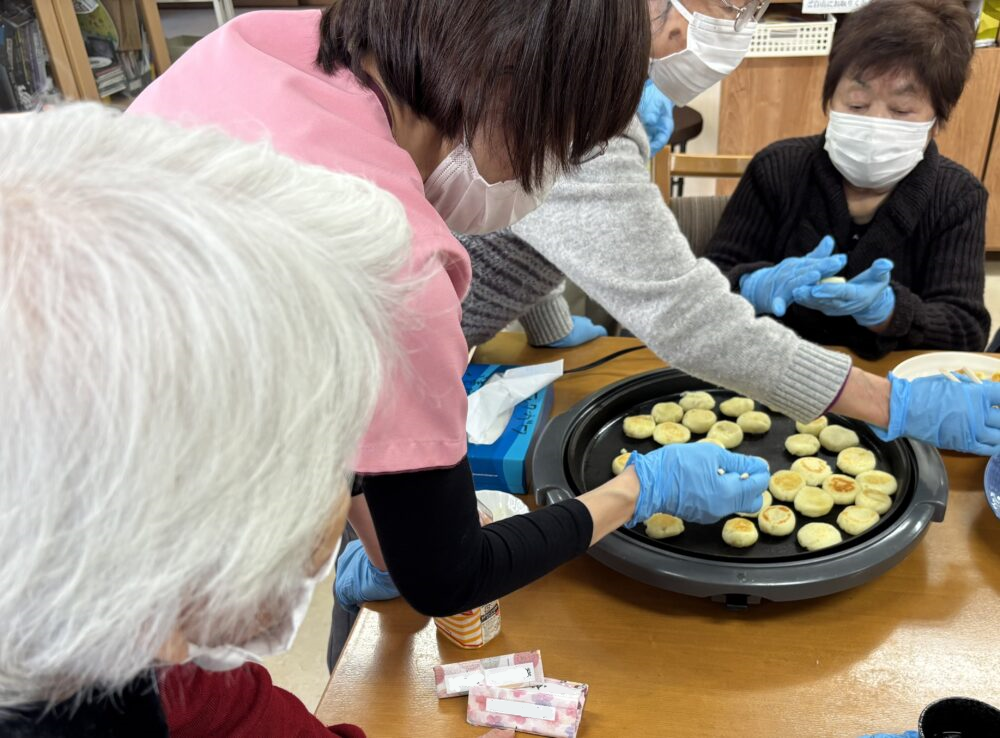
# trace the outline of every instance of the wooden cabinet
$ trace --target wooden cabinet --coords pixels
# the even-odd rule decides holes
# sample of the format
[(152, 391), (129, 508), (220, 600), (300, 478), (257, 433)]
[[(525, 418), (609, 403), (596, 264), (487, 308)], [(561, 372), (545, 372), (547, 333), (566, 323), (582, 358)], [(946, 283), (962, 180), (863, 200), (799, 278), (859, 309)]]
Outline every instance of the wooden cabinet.
[[(749, 58), (722, 83), (719, 138), (719, 153), (729, 155), (752, 155), (771, 143), (786, 138), (818, 134), (826, 128), (826, 118), (821, 105), (822, 87), (827, 65), (827, 57), (806, 57), (802, 58)], [(991, 218), (987, 231), (987, 249), (1000, 251), (1000, 135), (994, 135), (1000, 113), (1000, 48), (977, 49), (970, 81), (948, 125), (938, 136), (938, 144), (943, 154), (960, 163), (983, 180), (991, 194)], [(721, 180), (717, 188), (721, 195), (731, 193), (736, 184)]]

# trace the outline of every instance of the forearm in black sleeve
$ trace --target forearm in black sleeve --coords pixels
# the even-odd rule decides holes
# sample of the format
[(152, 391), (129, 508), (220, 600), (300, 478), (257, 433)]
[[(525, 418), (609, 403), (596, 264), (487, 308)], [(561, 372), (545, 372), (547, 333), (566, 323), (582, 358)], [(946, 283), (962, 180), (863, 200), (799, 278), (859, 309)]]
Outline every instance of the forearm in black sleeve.
[(594, 528), (588, 509), (576, 499), (482, 527), (479, 521), (471, 471), (465, 458), (456, 467), (388, 475), (367, 475), (361, 481), (385, 561), (394, 583), (404, 598), (420, 613), (435, 616), (449, 616), (484, 604), (523, 587), (588, 549)]

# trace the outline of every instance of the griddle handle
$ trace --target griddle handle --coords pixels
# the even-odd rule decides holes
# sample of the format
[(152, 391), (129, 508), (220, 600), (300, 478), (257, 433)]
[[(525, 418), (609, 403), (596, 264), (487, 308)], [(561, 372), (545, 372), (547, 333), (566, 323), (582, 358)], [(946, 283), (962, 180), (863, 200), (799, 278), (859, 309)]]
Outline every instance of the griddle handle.
[(934, 522), (940, 523), (944, 521), (947, 505), (949, 490), (949, 480), (946, 468), (939, 452), (934, 448), (925, 443), (911, 440), (910, 444), (913, 452), (916, 457), (916, 467), (920, 472), (914, 494), (915, 508), (924, 506), (930, 509), (929, 518)]
[(570, 492), (564, 489), (557, 487), (548, 487), (536, 490), (536, 502), (540, 505), (545, 506), (568, 500), (573, 499), (574, 495)]
[(560, 486), (565, 483), (563, 464), (564, 450), (560, 443), (560, 453), (545, 457), (540, 455), (540, 449), (545, 448), (545, 440), (550, 437), (563, 439), (574, 418), (571, 413), (564, 413), (550, 419), (540, 435), (532, 450), (532, 457), (529, 464), (530, 473), (529, 488), (534, 489), (537, 504), (544, 506), (574, 498), (573, 493)]

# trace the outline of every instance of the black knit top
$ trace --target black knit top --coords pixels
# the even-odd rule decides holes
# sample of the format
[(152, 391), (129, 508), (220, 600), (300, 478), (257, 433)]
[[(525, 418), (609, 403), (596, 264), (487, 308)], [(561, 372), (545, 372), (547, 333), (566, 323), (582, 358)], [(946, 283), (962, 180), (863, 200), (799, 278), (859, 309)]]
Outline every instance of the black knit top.
[(923, 160), (893, 191), (867, 226), (858, 226), (850, 216), (841, 178), (824, 149), (824, 135), (779, 141), (755, 156), (727, 207), (705, 255), (727, 274), (738, 292), (740, 276), (790, 257), (806, 255), (828, 234), (836, 239), (838, 252), (849, 254), (843, 276), (850, 279), (869, 267), (880, 256), (893, 260), (892, 286), (896, 295), (896, 308), (888, 327), (881, 335), (857, 324), (852, 317), (832, 317), (794, 304), (781, 321), (808, 339), (821, 344), (846, 346), (864, 358), (878, 358), (893, 350), (913, 348), (983, 351), (991, 322), (984, 303), (986, 190), (970, 172), (940, 154), (932, 141)]

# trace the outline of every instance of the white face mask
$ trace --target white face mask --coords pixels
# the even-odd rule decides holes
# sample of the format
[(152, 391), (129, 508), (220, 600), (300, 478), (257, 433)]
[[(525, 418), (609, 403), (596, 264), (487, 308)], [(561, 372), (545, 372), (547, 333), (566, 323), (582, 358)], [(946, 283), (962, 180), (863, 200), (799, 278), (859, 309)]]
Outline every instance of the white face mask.
[(733, 72), (739, 65), (749, 50), (756, 24), (752, 21), (739, 31), (735, 31), (733, 19), (719, 19), (688, 11), (678, 0), (672, 0), (672, 6), (688, 21), (687, 45), (684, 50), (651, 61), (649, 75), (655, 85), (678, 106), (686, 105), (703, 92)]
[(263, 659), (286, 652), (290, 649), (303, 622), (317, 586), (329, 576), (333, 569), (341, 543), (339, 539), (329, 559), (314, 576), (303, 579), (296, 593), (294, 603), (287, 613), (273, 626), (244, 643), (211, 647), (204, 647), (190, 643), (188, 660), (209, 671), (226, 671), (237, 668), (249, 661), (263, 664)]
[(547, 196), (554, 182), (554, 177), (548, 176), (541, 190), (533, 194), (525, 191), (518, 181), (510, 180), (489, 184), (479, 173), (470, 150), (465, 143), (454, 149), (439, 165), (425, 183), (425, 196), (453, 232), (471, 235), (482, 235), (509, 227), (539, 207)]
[(856, 187), (877, 190), (886, 190), (892, 188), (908, 175), (923, 159), (930, 132), (937, 120), (919, 123), (842, 113), (831, 111), (826, 134), (825, 148), (834, 166), (846, 180)]

